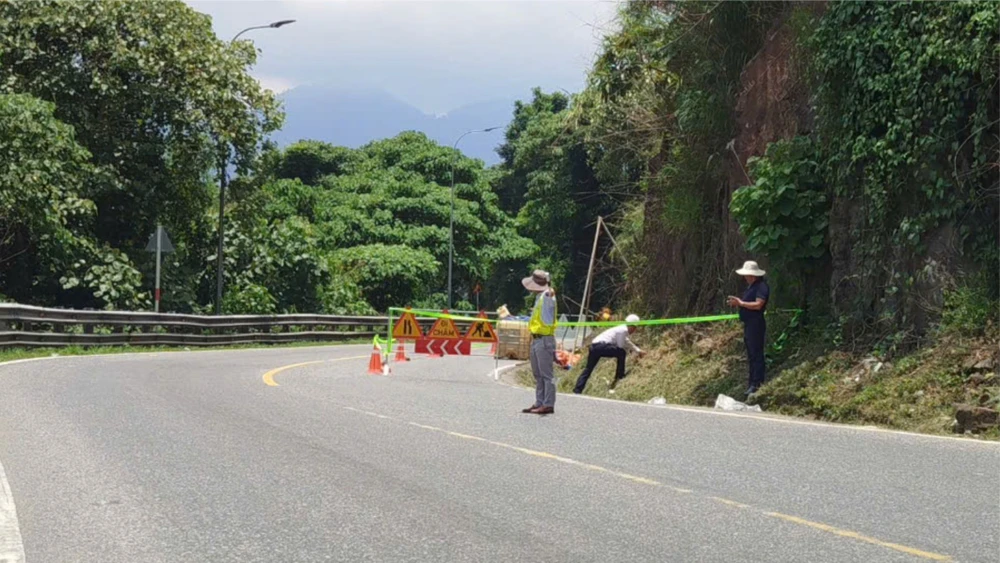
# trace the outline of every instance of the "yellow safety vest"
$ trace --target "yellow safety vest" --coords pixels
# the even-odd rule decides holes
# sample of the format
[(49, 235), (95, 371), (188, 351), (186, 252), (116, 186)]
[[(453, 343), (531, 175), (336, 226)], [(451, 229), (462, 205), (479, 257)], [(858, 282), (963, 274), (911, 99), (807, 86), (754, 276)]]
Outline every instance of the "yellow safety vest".
[(553, 323), (550, 325), (545, 324), (542, 318), (542, 313), (544, 297), (544, 293), (540, 293), (535, 302), (529, 322), (529, 330), (531, 334), (538, 336), (550, 336), (555, 334), (556, 323), (555, 320), (558, 316), (556, 303), (553, 295)]

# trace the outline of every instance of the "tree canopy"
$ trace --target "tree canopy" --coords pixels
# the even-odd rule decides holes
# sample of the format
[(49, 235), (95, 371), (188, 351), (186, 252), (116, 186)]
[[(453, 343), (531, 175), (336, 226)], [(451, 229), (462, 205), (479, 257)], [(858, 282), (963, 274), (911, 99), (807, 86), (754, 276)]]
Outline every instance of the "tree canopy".
[[(70, 307), (149, 308), (154, 265), (144, 245), (158, 223), (166, 226), (176, 249), (163, 266), (164, 311), (201, 312), (215, 296), (218, 176), (224, 161), (235, 169), (225, 210), (225, 311), (244, 313), (298, 312), (369, 313), (395, 305), (445, 306), (453, 201), (455, 306), (468, 307), (478, 286), (485, 304), (521, 309), (525, 295), (518, 281), (535, 266), (550, 270), (565, 305), (577, 306), (585, 285), (598, 215), (611, 225), (615, 240), (601, 233), (591, 305), (622, 304), (657, 316), (716, 311), (724, 294), (735, 289), (731, 266), (753, 252), (778, 273), (775, 294), (797, 306), (819, 304), (863, 326), (909, 322), (967, 272), (986, 271), (991, 298), (996, 296), (997, 174), (997, 12), (987, 3), (838, 3), (821, 10), (789, 2), (624, 2), (616, 29), (605, 37), (582, 93), (533, 93), (516, 103), (493, 169), (412, 131), (352, 149), (307, 139), (279, 150), (267, 138), (283, 120), (279, 102), (248, 73), (258, 54), (250, 41), (224, 42), (213, 33), (210, 19), (177, 0), (23, 0), (0, 4), (0, 294), (17, 301)], [(786, 113), (771, 111), (774, 100), (756, 100), (761, 118), (751, 124), (743, 114), (754, 104), (752, 76), (765, 58), (787, 64)]]
[[(60, 183), (90, 203), (87, 225), (75, 224), (70, 232), (90, 237), (95, 249), (106, 245), (123, 253), (111, 263), (148, 262), (142, 248), (157, 222), (165, 223), (182, 249), (177, 258), (201, 261), (207, 244), (205, 214), (214, 190), (207, 183), (221, 156), (230, 150), (240, 170), (250, 170), (264, 135), (280, 125), (281, 115), (275, 98), (247, 73), (257, 54), (247, 42), (228, 44), (215, 37), (209, 18), (179, 1), (165, 0), (135, 3), (122, 0), (84, 0), (76, 2), (29, 0), (0, 3), (0, 93), (26, 95), (49, 103), (47, 121), (65, 124), (66, 128), (51, 125), (61, 138), (71, 137), (81, 150), (73, 150), (82, 172)], [(34, 287), (36, 300), (68, 305), (123, 306), (140, 302), (139, 286), (118, 283), (112, 291), (62, 292), (51, 281)], [(35, 246), (21, 256), (25, 273), (39, 269), (50, 257), (50, 251)], [(93, 258), (81, 250), (87, 243), (69, 244), (60, 245), (68, 264)], [(90, 287), (78, 276), (61, 276), (65, 289)], [(20, 97), (10, 102), (37, 112), (43, 107)], [(100, 171), (101, 182), (86, 178), (89, 170)], [(10, 146), (30, 152), (31, 145)], [(26, 280), (14, 280), (14, 286), (24, 286)], [(21, 186), (7, 185), (0, 189), (13, 190)]]
[[(455, 229), (454, 282), (457, 299), (468, 299), (473, 286), (489, 279), (502, 264), (527, 260), (537, 250), (532, 242), (517, 233), (513, 219), (500, 209), (481, 161), (467, 158), (450, 148), (441, 147), (422, 134), (410, 132), (353, 150), (312, 141), (293, 144), (279, 154), (272, 177), (264, 181), (260, 189), (234, 209), (233, 242), (226, 261), (231, 291), (260, 286), (286, 299), (278, 302), (280, 310), (350, 310), (352, 302), (358, 310), (381, 309), (400, 304), (444, 306), (446, 298), (452, 166), (455, 174)], [(334, 278), (360, 290), (360, 294), (343, 295), (350, 303), (331, 298), (328, 289)], [(298, 290), (285, 290), (279, 280), (297, 279)], [(260, 260), (260, 243), (276, 258)], [(270, 278), (264, 273), (267, 267), (278, 268)], [(287, 230), (295, 230), (296, 236), (282, 236)]]

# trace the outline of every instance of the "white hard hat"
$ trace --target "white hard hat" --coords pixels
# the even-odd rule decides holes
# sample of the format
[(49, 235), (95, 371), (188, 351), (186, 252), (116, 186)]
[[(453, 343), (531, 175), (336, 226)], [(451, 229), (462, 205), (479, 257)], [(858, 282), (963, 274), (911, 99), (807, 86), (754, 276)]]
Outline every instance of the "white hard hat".
[(631, 314), (627, 316), (625, 320), (629, 323), (638, 322), (640, 321), (640, 317), (634, 314)]

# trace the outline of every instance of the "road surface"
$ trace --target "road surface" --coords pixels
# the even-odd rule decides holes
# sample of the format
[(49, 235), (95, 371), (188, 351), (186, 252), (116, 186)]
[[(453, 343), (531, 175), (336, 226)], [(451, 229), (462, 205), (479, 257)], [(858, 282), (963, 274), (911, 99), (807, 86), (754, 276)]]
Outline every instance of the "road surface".
[(165, 353), (56, 359), (0, 365), (0, 459), (14, 502), (0, 488), (0, 560), (19, 561), (21, 545), (28, 563), (407, 561), (422, 562), (551, 561), (582, 562), (655, 561), (997, 561), (1000, 553), (1000, 446), (994, 443), (920, 436), (697, 409), (655, 407), (560, 395), (553, 417), (518, 413), (532, 402), (533, 392), (494, 382), (489, 358), (419, 359), (395, 366), (392, 377), (367, 376), (368, 348), (342, 347)]

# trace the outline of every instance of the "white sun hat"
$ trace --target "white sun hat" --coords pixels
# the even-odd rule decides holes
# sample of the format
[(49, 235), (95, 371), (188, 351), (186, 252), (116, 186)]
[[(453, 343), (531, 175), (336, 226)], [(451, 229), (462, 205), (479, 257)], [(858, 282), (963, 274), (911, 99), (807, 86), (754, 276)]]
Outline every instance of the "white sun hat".
[(755, 261), (746, 261), (742, 268), (735, 270), (736, 274), (744, 276), (749, 275), (760, 277), (765, 276), (765, 271), (761, 269)]
[(640, 321), (640, 317), (634, 314), (631, 314), (626, 317), (625, 322), (630, 323), (638, 322)]

